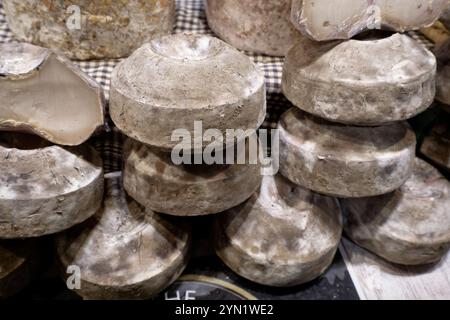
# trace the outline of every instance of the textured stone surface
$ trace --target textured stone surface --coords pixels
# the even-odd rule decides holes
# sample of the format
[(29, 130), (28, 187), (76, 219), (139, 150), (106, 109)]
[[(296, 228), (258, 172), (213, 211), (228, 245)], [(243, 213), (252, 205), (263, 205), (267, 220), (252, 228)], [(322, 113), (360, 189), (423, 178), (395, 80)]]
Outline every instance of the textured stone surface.
[(24, 131), (36, 134), (56, 144), (69, 145), (79, 145), (88, 139), (92, 134), (103, 126), (105, 101), (101, 87), (95, 81), (80, 70), (68, 60), (47, 49), (24, 43), (8, 43), (0, 45), (0, 130), (15, 130)]
[(70, 265), (76, 265), (80, 267), (81, 275), (81, 289), (74, 291), (85, 299), (146, 299), (154, 296), (170, 285), (182, 272), (186, 266), (191, 237), (189, 227), (176, 221), (164, 218), (141, 206), (126, 195), (121, 187), (121, 178), (112, 174), (106, 177), (106, 193), (103, 205), (93, 218), (85, 224), (59, 235), (56, 240), (57, 253), (63, 268), (62, 273), (66, 276), (65, 269)]
[(368, 35), (368, 37), (375, 36), (375, 39), (365, 37), (361, 40), (338, 41), (322, 43), (317, 43), (305, 38), (289, 51), (284, 67), (282, 88), (285, 95), (294, 105), (303, 110), (334, 122), (361, 125), (376, 125), (408, 119), (427, 109), (433, 101), (435, 93), (436, 57), (424, 47), (406, 35), (395, 34), (385, 38), (379, 38), (380, 35)]
[(215, 222), (215, 245), (218, 256), (233, 270), (240, 275), (250, 280), (261, 284), (280, 287), (295, 286), (312, 280), (322, 274), (332, 262), (340, 240), (342, 229), (342, 221), (341, 212), (336, 199), (323, 196), (294, 185), (280, 175), (264, 177), (261, 189), (243, 204), (217, 216)]
[(308, 115), (300, 110), (293, 108), (282, 116), (279, 124), (280, 132), (280, 172), (292, 181), (306, 188), (321, 193), (341, 197), (358, 197), (379, 195), (393, 191), (402, 185), (408, 178), (412, 171), (415, 154), (416, 136), (408, 124), (404, 122), (381, 127), (353, 127), (328, 122)]
[(85, 146), (64, 149), (58, 146), (50, 146), (43, 140), (35, 136), (21, 134), (1, 133), (0, 141), (0, 238), (15, 238), (36, 237), (54, 233), (64, 230), (84, 221), (95, 213), (100, 208), (103, 191), (103, 176), (102, 161), (98, 154), (92, 148)]
[[(110, 111), (113, 121), (123, 133), (143, 143), (153, 146), (169, 149), (178, 144), (178, 140), (172, 141), (171, 136), (175, 129), (186, 129), (194, 139), (194, 121), (202, 121), (203, 130), (218, 129), (225, 137), (226, 129), (258, 129), (264, 120), (266, 111), (266, 104), (264, 75), (252, 61), (246, 56), (217, 38), (200, 35), (179, 34), (161, 38), (143, 46), (129, 58), (117, 66), (112, 75)], [(203, 140), (199, 144), (208, 145)]]
[(174, 165), (171, 158), (171, 154), (150, 148), (128, 138), (124, 150), (124, 186), (128, 194), (141, 204), (157, 212), (181, 216), (194, 216), (218, 213), (231, 208), (243, 202), (251, 196), (259, 186), (261, 181), (260, 166), (255, 164), (213, 165)]
[[(143, 44), (161, 35), (168, 34), (172, 31), (175, 17), (175, 0), (123, 0), (119, 1), (101, 0), (50, 0), (46, 1), (32, 0), (2, 0), (7, 17), (8, 24), (18, 39), (61, 51), (68, 57), (81, 60), (107, 58), (118, 58), (128, 56)], [(79, 27), (73, 23), (78, 16), (71, 6), (78, 6), (80, 13)]]
[(444, 104), (444, 109), (450, 112), (450, 64), (446, 63), (439, 63), (438, 68), (436, 79), (436, 100)]
[(425, 137), (421, 146), (420, 152), (436, 164), (445, 169), (450, 170), (450, 125), (447, 118), (446, 120), (445, 118), (440, 121), (436, 123), (429, 134)]
[(238, 49), (269, 55), (276, 56), (284, 56), (288, 51), (301, 36), (300, 32), (295, 29), (290, 20), (292, 0), (205, 0), (207, 17), (209, 26), (218, 36)]
[(11, 296), (25, 287), (30, 281), (38, 266), (38, 246), (35, 241), (27, 240), (2, 240), (0, 243), (0, 299)]
[(408, 181), (399, 189), (392, 193), (379, 197), (355, 199), (346, 199), (341, 201), (344, 212), (347, 216), (346, 233), (354, 241), (361, 246), (394, 263), (409, 265), (415, 265), (432, 263), (440, 260), (450, 247), (450, 183), (434, 168), (422, 160), (416, 159), (414, 173)]
[(298, 29), (311, 38), (317, 41), (321, 41), (337, 39), (348, 39), (361, 32), (368, 29), (380, 28), (402, 32), (416, 30), (433, 24), (440, 16), (448, 6), (448, 0), (369, 0), (293, 0), (292, 7), (292, 20)]

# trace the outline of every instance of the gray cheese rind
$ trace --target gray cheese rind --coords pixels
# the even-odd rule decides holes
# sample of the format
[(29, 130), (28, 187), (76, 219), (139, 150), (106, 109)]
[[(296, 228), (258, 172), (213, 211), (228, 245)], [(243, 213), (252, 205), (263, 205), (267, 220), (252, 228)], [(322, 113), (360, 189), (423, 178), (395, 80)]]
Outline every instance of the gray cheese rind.
[(261, 188), (245, 203), (219, 215), (215, 219), (214, 232), (215, 237), (214, 241), (216, 252), (225, 264), (238, 274), (257, 283), (277, 287), (287, 287), (299, 285), (312, 280), (323, 274), (332, 262), (341, 238), (342, 228), (342, 220), (340, 208), (336, 199), (320, 195), (300, 187), (296, 186), (280, 175), (264, 177)]
[(427, 109), (433, 103), (435, 91), (436, 57), (428, 50), (407, 35), (395, 34), (386, 38), (375, 40), (354, 40), (317, 43), (305, 38), (288, 52), (283, 72), (282, 88), (285, 95), (295, 106), (307, 112), (330, 121), (355, 125), (374, 126), (409, 119)]
[(433, 263), (440, 260), (447, 252), (450, 247), (450, 183), (434, 168), (422, 160), (416, 159), (414, 173), (408, 181), (400, 188), (392, 193), (378, 197), (355, 199), (346, 199), (341, 202), (347, 221), (345, 228), (347, 236), (358, 244), (391, 262), (404, 265), (419, 265)]

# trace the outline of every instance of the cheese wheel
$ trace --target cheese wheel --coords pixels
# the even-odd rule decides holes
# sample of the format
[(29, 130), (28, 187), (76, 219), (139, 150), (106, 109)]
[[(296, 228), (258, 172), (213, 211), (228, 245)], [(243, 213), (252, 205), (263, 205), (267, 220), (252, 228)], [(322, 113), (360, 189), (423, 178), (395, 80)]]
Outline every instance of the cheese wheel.
[(231, 208), (243, 202), (251, 196), (259, 186), (261, 181), (260, 164), (252, 164), (247, 161), (243, 164), (218, 164), (210, 165), (202, 164), (198, 165), (194, 164), (174, 165), (170, 153), (148, 147), (130, 139), (128, 139), (124, 148), (124, 187), (128, 194), (144, 206), (157, 212), (180, 216), (194, 216), (218, 213)]
[(307, 112), (330, 121), (355, 125), (374, 126), (409, 119), (425, 110), (433, 103), (435, 92), (436, 58), (430, 51), (407, 35), (396, 34), (386, 37), (375, 34), (365, 36), (361, 40), (337, 41), (322, 43), (317, 43), (305, 38), (300, 41), (287, 54), (283, 72), (282, 89), (287, 98), (297, 107)]
[(217, 36), (239, 49), (272, 56), (284, 56), (288, 51), (301, 36), (300, 32), (295, 29), (290, 20), (292, 0), (205, 0), (207, 17), (209, 26)]
[[(112, 119), (118, 128), (129, 137), (151, 146), (167, 149), (171, 149), (179, 144), (178, 138), (173, 134), (188, 135), (194, 139), (201, 139), (204, 132), (210, 129), (218, 130), (222, 135), (216, 144), (221, 145), (225, 142), (234, 143), (234, 138), (226, 134), (227, 129), (243, 130), (242, 139), (253, 133), (264, 122), (266, 111), (266, 103), (264, 75), (249, 58), (217, 38), (201, 35), (178, 34), (157, 39), (143, 46), (130, 57), (119, 64), (112, 74), (110, 101), (110, 111)], [(210, 144), (202, 141), (194, 141), (204, 147)], [(191, 149), (191, 140), (185, 146)], [(196, 121), (200, 129), (196, 131)]]
[(95, 150), (85, 145), (77, 147), (65, 148), (49, 144), (36, 136), (31, 136), (26, 134), (0, 133), (0, 194), (0, 238), (18, 238), (37, 237), (62, 231), (82, 222), (92, 216), (100, 208), (103, 192), (103, 177), (102, 160)]
[(346, 233), (354, 242), (391, 262), (404, 265), (416, 265), (432, 263), (438, 261), (446, 254), (450, 247), (450, 183), (432, 166), (421, 160), (417, 159), (415, 163), (414, 173), (408, 181), (399, 189), (391, 193), (377, 197), (354, 199), (345, 199), (341, 201), (342, 207), (347, 218), (345, 229)]
[(186, 266), (191, 237), (189, 227), (176, 221), (170, 220), (155, 213), (141, 206), (133, 200), (126, 196), (121, 186), (121, 178), (115, 174), (109, 174), (106, 178), (106, 193), (103, 205), (92, 219), (85, 224), (61, 234), (56, 239), (57, 254), (62, 266), (62, 274), (66, 277), (72, 275), (66, 273), (67, 267), (74, 266), (79, 268), (81, 278), (79, 288), (74, 288), (75, 292), (85, 299), (147, 299), (156, 295), (170, 285), (182, 272)]
[(175, 0), (155, 0), (149, 1), (131, 0), (111, 1), (89, 0), (52, 0), (48, 1), (32, 0), (4, 0), (3, 4), (9, 26), (18, 39), (42, 46), (61, 51), (67, 56), (73, 59), (82, 60), (126, 57), (143, 44), (158, 36), (171, 33), (175, 18)]
[(296, 186), (280, 175), (274, 176), (265, 176), (260, 189), (245, 203), (215, 217), (214, 236), (215, 251), (225, 264), (238, 274), (254, 282), (265, 285), (279, 287), (288, 287), (298, 285), (312, 280), (323, 274), (331, 264), (341, 238), (342, 228), (342, 220), (340, 208), (336, 199), (320, 195), (300, 187)]
[(308, 115), (300, 110), (293, 108), (282, 116), (279, 124), (280, 134), (280, 172), (291, 181), (308, 189), (325, 194), (340, 197), (359, 197), (380, 195), (393, 191), (402, 185), (409, 177), (412, 172), (415, 154), (416, 136), (406, 121), (381, 127), (359, 127), (347, 126), (328, 122)]

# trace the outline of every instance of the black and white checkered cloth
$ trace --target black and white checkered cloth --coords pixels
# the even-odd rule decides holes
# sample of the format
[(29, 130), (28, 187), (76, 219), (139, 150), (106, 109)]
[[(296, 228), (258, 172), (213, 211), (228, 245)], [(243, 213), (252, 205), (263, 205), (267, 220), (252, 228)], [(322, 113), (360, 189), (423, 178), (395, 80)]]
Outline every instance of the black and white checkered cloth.
[[(272, 57), (254, 54), (247, 52), (245, 53), (256, 63), (265, 74), (268, 100), (268, 112), (263, 128), (275, 128), (278, 120), (281, 114), (292, 106), (281, 93), (281, 81), (284, 59), (279, 57)], [(177, 0), (176, 24), (174, 30), (175, 33), (189, 32), (214, 35), (208, 26), (203, 6), (203, 0)], [(93, 139), (94, 146), (101, 152), (104, 160), (105, 168), (107, 172), (120, 170), (121, 166), (121, 146), (123, 138), (117, 130), (113, 128), (112, 132), (104, 134)], [(107, 98), (109, 95), (110, 77), (112, 71), (120, 60), (96, 60), (94, 61), (74, 61), (78, 66), (103, 86)], [(11, 42), (16, 41), (12, 33), (8, 28), (2, 5), (2, 0), (0, 0), (0, 43)], [(422, 36), (416, 33), (409, 33), (412, 37), (429, 47), (432, 45)]]

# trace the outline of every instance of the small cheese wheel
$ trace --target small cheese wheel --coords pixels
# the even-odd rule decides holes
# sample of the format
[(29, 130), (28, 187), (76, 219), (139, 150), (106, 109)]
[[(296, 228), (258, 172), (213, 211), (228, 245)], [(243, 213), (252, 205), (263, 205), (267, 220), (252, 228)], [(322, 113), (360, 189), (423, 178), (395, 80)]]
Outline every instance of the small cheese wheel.
[(429, 50), (407, 35), (395, 34), (384, 38), (378, 34), (365, 36), (360, 40), (338, 41), (317, 43), (305, 38), (300, 41), (287, 54), (283, 72), (282, 89), (287, 98), (297, 107), (307, 112), (331, 121), (347, 124), (372, 126), (409, 119), (427, 109), (433, 103), (435, 91), (436, 58)]
[(128, 139), (124, 148), (124, 187), (128, 194), (144, 206), (158, 212), (180, 216), (194, 216), (218, 213), (231, 208), (243, 202), (251, 196), (259, 186), (261, 181), (260, 164), (234, 164), (226, 165), (218, 164), (212, 165), (200, 164), (174, 165), (170, 153), (148, 147), (130, 139)]
[(301, 33), (295, 29), (290, 20), (292, 0), (206, 0), (206, 14), (210, 28), (222, 39), (238, 49), (274, 56), (284, 56), (288, 51), (301, 36)]
[(241, 205), (219, 215), (215, 218), (214, 235), (214, 241), (216, 252), (225, 264), (238, 274), (254, 282), (265, 285), (279, 287), (286, 287), (298, 285), (312, 280), (321, 275), (331, 264), (340, 241), (342, 230), (342, 220), (340, 208), (336, 199), (320, 195), (294, 185), (286, 179), (280, 175), (264, 177), (260, 190), (247, 201)]
[(450, 183), (432, 166), (421, 160), (417, 159), (415, 163), (414, 173), (408, 181), (399, 189), (391, 193), (377, 197), (354, 199), (345, 199), (341, 201), (342, 207), (347, 217), (347, 222), (345, 228), (347, 234), (354, 242), (391, 262), (404, 265), (416, 265), (432, 263), (438, 261), (446, 254), (450, 247)]
[(107, 58), (121, 58), (129, 55), (141, 45), (160, 35), (168, 34), (172, 31), (175, 18), (175, 0), (154, 0), (150, 1), (132, 0), (109, 1), (91, 0), (52, 0), (48, 1), (32, 0), (2, 0), (9, 26), (18, 39), (61, 51), (67, 56), (74, 59), (83, 60)]
[(443, 119), (434, 125), (430, 133), (425, 137), (421, 146), (420, 152), (429, 159), (441, 167), (450, 171), (450, 125), (447, 119)]
[[(112, 120), (123, 133), (134, 139), (151, 146), (167, 149), (171, 149), (179, 144), (178, 138), (173, 138), (173, 133), (188, 134), (196, 140), (195, 124), (197, 120), (201, 129), (200, 135), (210, 129), (218, 129), (226, 141), (218, 140), (216, 145), (221, 145), (225, 142), (234, 142), (234, 138), (226, 134), (227, 129), (244, 130), (242, 138), (249, 136), (248, 130), (256, 130), (264, 122), (266, 111), (265, 80), (263, 74), (249, 58), (219, 39), (203, 35), (185, 34), (178, 34), (157, 39), (145, 45), (117, 66), (112, 75), (111, 86), (110, 109)], [(205, 146), (210, 144), (200, 141), (200, 145)]]
[(17, 293), (25, 287), (31, 281), (33, 274), (39, 266), (38, 256), (38, 246), (34, 240), (2, 240), (0, 243), (0, 299), (9, 297)]
[(359, 127), (347, 126), (328, 122), (309, 115), (297, 109), (293, 108), (284, 114), (279, 122), (280, 134), (280, 172), (291, 181), (308, 189), (325, 194), (340, 197), (359, 197), (379, 195), (393, 191), (402, 185), (408, 178), (412, 172), (415, 154), (416, 136), (406, 121), (381, 127)]
[(295, 26), (306, 35), (317, 41), (324, 41), (336, 39), (349, 39), (361, 32), (368, 29), (380, 29), (380, 28), (402, 32), (415, 30), (432, 25), (441, 15), (448, 6), (448, 0), (355, 0), (293, 0), (292, 7), (292, 20)]
[(186, 266), (191, 237), (189, 227), (176, 221), (169, 220), (141, 206), (133, 200), (126, 196), (121, 186), (121, 177), (113, 173), (106, 176), (106, 193), (103, 205), (93, 218), (82, 225), (57, 236), (56, 241), (57, 254), (61, 263), (64, 277), (71, 276), (65, 272), (69, 266), (77, 266), (80, 270), (80, 287), (74, 291), (85, 299), (145, 299), (153, 297), (169, 286), (182, 272)]
[(93, 215), (100, 208), (103, 192), (103, 177), (102, 160), (95, 150), (87, 146), (62, 148), (58, 146), (50, 145), (38, 137), (25, 134), (0, 133), (0, 194), (0, 238), (18, 238), (37, 237), (62, 231), (84, 221)]

